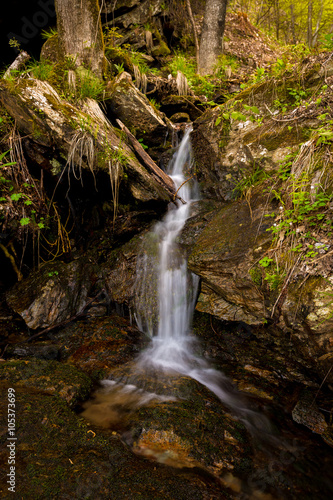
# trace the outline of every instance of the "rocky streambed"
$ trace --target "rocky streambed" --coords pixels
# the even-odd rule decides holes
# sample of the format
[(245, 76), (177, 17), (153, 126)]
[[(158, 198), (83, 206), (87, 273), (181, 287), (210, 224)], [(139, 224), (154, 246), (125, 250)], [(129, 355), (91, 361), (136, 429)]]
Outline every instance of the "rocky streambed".
[[(243, 324), (229, 325), (202, 313), (196, 313), (193, 330), (201, 339), (201, 354), (229, 376), (229, 382), (242, 392), (245, 404), (269, 418), (272, 428), (265, 440), (251, 435), (244, 424), (208, 390), (190, 378), (163, 375), (136, 367), (134, 359), (147, 341), (138, 329), (116, 314), (100, 318), (89, 317), (54, 332), (51, 339), (30, 343), (24, 342), (8, 348), (11, 358), (0, 363), (1, 392), (6, 396), (8, 387), (14, 388), (16, 399), (16, 468), (17, 492), (27, 498), (142, 498), (258, 498), (263, 495), (267, 498), (328, 498), (332, 491), (330, 476), (333, 461), (332, 442), (328, 418), (332, 403), (327, 391), (307, 374), (307, 367), (293, 359), (293, 345), (276, 332), (274, 346), (260, 329), (246, 329)], [(99, 386), (98, 380), (110, 378), (116, 382), (112, 393)], [(7, 397), (2, 398), (2, 429), (7, 427)], [(4, 473), (1, 480), (2, 498), (10, 498)], [(4, 445), (1, 453), (2, 471), (6, 469), (8, 451)], [(285, 356), (286, 342), (290, 351), (290, 360)], [(7, 436), (3, 432), (1, 440), (5, 446)]]

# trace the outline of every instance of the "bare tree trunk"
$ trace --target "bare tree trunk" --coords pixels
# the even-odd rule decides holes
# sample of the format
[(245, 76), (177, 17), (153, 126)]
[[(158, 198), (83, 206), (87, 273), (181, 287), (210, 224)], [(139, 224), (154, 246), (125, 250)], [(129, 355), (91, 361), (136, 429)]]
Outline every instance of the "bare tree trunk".
[(314, 33), (312, 39), (312, 47), (313, 47), (317, 44), (318, 36), (320, 30), (320, 26), (322, 18), (324, 5), (324, 0), (321, 0), (320, 10), (318, 14), (315, 32)]
[(84, 65), (92, 70), (98, 77), (102, 77), (104, 61), (103, 39), (98, 0), (55, 0), (60, 53), (63, 57), (67, 55), (72, 56), (75, 60), (77, 66)]
[(276, 39), (279, 40), (280, 32), (280, 17), (279, 0), (275, 0), (274, 3), (275, 22), (276, 26)]
[(307, 41), (308, 47), (312, 48), (312, 20), (313, 8), (313, 4), (312, 0), (308, 0), (308, 8), (307, 27)]
[(224, 34), (226, 10), (228, 0), (207, 0), (206, 5), (199, 52), (199, 65), (198, 70), (199, 74), (203, 75), (212, 73), (215, 64), (216, 64), (218, 57), (222, 52), (223, 34)]
[(295, 27), (295, 21), (294, 4), (292, 3), (290, 4), (291, 18), (291, 29), (292, 43), (295, 44), (296, 44)]
[(199, 45), (198, 41), (197, 32), (196, 28), (195, 23), (192, 12), (190, 0), (186, 0), (187, 9), (190, 20), (192, 25), (194, 38), (195, 45), (196, 51), (196, 58), (197, 68), (199, 68)]

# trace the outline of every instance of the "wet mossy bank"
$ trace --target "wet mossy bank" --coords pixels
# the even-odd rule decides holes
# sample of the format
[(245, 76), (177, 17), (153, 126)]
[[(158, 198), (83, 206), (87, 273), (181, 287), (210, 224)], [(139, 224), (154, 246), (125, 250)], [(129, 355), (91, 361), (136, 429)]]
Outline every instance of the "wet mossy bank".
[[(8, 490), (6, 472), (8, 455), (5, 435), (1, 439), (2, 443), (1, 460), (3, 465), (1, 476), (1, 498), (21, 498), (34, 499), (57, 498), (61, 499), (70, 498), (134, 499), (139, 498), (148, 499), (155, 498), (205, 499), (209, 493), (210, 498), (231, 498), (215, 480), (191, 470), (175, 470), (170, 467), (157, 464), (135, 456), (119, 438), (110, 432), (102, 435), (73, 413), (63, 401), (58, 398), (10, 384), (15, 389), (17, 418), (16, 445), (16, 483), (15, 494)], [(6, 427), (7, 402), (2, 399), (2, 427)], [(6, 390), (8, 384), (2, 385), (2, 389)]]

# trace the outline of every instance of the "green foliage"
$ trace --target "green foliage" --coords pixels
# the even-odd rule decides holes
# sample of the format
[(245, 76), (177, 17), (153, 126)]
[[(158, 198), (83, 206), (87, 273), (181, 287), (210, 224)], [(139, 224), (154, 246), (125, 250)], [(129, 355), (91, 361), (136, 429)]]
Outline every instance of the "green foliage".
[[(204, 95), (208, 99), (212, 99), (216, 91), (216, 87), (215, 83), (211, 80), (209, 76), (207, 76), (195, 75), (190, 81), (193, 90), (196, 95)], [(212, 106), (216, 106), (216, 102), (212, 101)], [(209, 105), (209, 102), (205, 103)]]
[(333, 51), (333, 34), (331, 33), (327, 33), (329, 34), (326, 34), (322, 37), (321, 42), (324, 48), (330, 51)]
[(10, 39), (9, 42), (10, 47), (20, 51), (21, 50), (21, 46), (17, 39), (15, 39), (14, 37)]
[(139, 139), (138, 140), (138, 141), (145, 150), (149, 148), (146, 144), (143, 143), (143, 139), (141, 138)]
[(161, 106), (162, 105), (153, 98), (152, 98), (149, 100), (151, 105), (156, 109), (158, 110)]
[(307, 91), (301, 88), (288, 88), (289, 94), (291, 96), (295, 99), (295, 102), (297, 106), (301, 106), (300, 105), (305, 98), (306, 98), (308, 94)]
[(58, 33), (56, 28), (50, 28), (46, 30), (42, 30), (41, 35), (42, 38), (46, 40), (47, 40), (57, 35)]
[(111, 28), (108, 26), (104, 28), (103, 34), (103, 38), (105, 46), (106, 49), (111, 47), (111, 48), (115, 47), (116, 43), (116, 40), (122, 38), (122, 37), (123, 36), (118, 33), (118, 27), (113, 27)]
[(176, 77), (178, 70), (185, 75), (188, 81), (189, 86), (192, 86), (193, 80), (196, 74), (196, 68), (194, 60), (189, 59), (188, 55), (180, 52), (178, 52), (168, 64), (168, 67), (173, 76)]
[(59, 272), (57, 271), (52, 271), (48, 273), (49, 278), (50, 277), (57, 276), (59, 275)]
[(46, 81), (50, 81), (51, 80), (53, 75), (54, 75), (54, 64), (47, 60), (42, 59), (39, 61), (33, 60), (29, 62), (24, 73), (30, 73), (36, 78), (40, 80)]
[(244, 177), (239, 181), (236, 184), (235, 188), (233, 189), (233, 193), (239, 196), (243, 196), (247, 194), (247, 192), (253, 188), (254, 186), (259, 184), (270, 176), (259, 166), (254, 165), (253, 172), (249, 175)]
[(259, 265), (264, 269), (264, 281), (266, 281), (270, 290), (274, 291), (279, 287), (285, 277), (285, 273), (280, 271), (276, 264), (273, 264), (275, 259), (265, 256), (259, 261)]
[(90, 71), (86, 69), (80, 72), (79, 84), (77, 86), (76, 90), (76, 94), (79, 99), (89, 98), (97, 100), (101, 100), (104, 98), (105, 84)]
[(214, 73), (218, 78), (225, 79), (229, 72), (235, 72), (239, 69), (240, 64), (236, 57), (235, 57), (228, 55), (223, 54), (221, 55), (220, 55), (214, 69)]
[(21, 226), (24, 226), (29, 224), (30, 222), (30, 217), (23, 217), (25, 218), (21, 218), (20, 221), (19, 220)]
[(142, 54), (139, 52), (135, 51), (131, 51), (129, 54), (133, 65), (137, 66), (141, 74), (148, 74), (150, 71), (150, 69)]
[[(45, 205), (41, 204), (41, 194), (36, 192), (36, 186), (31, 182), (20, 182), (19, 185), (15, 181), (20, 179), (20, 177), (28, 175), (26, 172), (20, 173), (20, 165), (16, 162), (4, 161), (9, 151), (0, 154), (0, 167), (2, 174), (0, 177), (0, 187), (2, 194), (0, 201), (2, 205), (0, 211), (0, 218), (2, 218), (2, 212), (6, 212), (7, 223), (14, 227), (26, 227), (28, 231), (37, 232), (42, 229), (46, 228), (45, 221), (43, 214), (45, 210)], [(13, 169), (15, 169), (15, 174), (13, 174)]]
[(120, 64), (114, 64), (115, 67), (117, 71), (118, 75), (119, 75), (124, 72), (124, 64), (122, 63)]
[(265, 268), (266, 268), (271, 265), (271, 263), (275, 260), (271, 258), (269, 258), (266, 256), (259, 261), (259, 265)]

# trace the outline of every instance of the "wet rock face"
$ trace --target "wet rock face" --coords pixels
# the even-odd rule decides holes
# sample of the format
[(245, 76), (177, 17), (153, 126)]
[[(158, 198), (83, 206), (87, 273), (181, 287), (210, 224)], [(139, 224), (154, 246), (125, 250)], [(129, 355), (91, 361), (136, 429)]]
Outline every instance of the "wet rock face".
[(67, 264), (60, 262), (46, 264), (41, 266), (40, 270), (30, 274), (28, 278), (16, 284), (7, 294), (7, 302), (13, 310), (19, 314), (24, 320), (28, 327), (33, 329), (40, 328), (45, 328), (59, 324), (78, 313), (86, 304), (89, 291), (91, 287), (91, 281), (92, 267), (86, 260), (77, 260)]
[(217, 212), (214, 218), (202, 232), (189, 257), (189, 266), (191, 270), (202, 278), (201, 293), (198, 300), (197, 309), (203, 312), (207, 312), (229, 321), (243, 321), (250, 324), (261, 324), (269, 314), (266, 308), (261, 291), (251, 278), (250, 271), (254, 264), (267, 249), (271, 241), (271, 236), (266, 231), (268, 224), (262, 216), (270, 211), (263, 198), (257, 197), (250, 208), (245, 200), (228, 205)]
[[(197, 219), (189, 220), (181, 241), (190, 246), (189, 266), (192, 271), (201, 277), (201, 290), (196, 307), (198, 311), (204, 312), (226, 321), (240, 321), (250, 325), (260, 325), (274, 320), (283, 331), (292, 336), (300, 355), (304, 360), (315, 361), (315, 371), (322, 377), (327, 377), (327, 382), (332, 383), (333, 379), (330, 370), (333, 344), (331, 330), (332, 322), (332, 277), (308, 276), (301, 289), (299, 287), (304, 278), (300, 273), (298, 277), (296, 269), (295, 276), (281, 294), (281, 287), (271, 288), (265, 279), (265, 269), (257, 263), (266, 255), (272, 241), (272, 233), (266, 231), (272, 223), (264, 216), (274, 210), (274, 205), (259, 193), (253, 194), (248, 201), (241, 200), (207, 212)], [(203, 217), (207, 220), (205, 228)]]
[(138, 254), (142, 243), (141, 236), (135, 236), (132, 240), (119, 249), (112, 252), (103, 267), (103, 272), (105, 279), (105, 283), (111, 300), (119, 304), (131, 307), (132, 306), (135, 294), (136, 272)]
[[(239, 470), (249, 465), (248, 459), (251, 454), (248, 436), (245, 428), (210, 391), (193, 379), (175, 374), (157, 373), (149, 369), (142, 369), (131, 362), (111, 371), (112, 381), (103, 381), (103, 386), (94, 393), (93, 398), (84, 404), (85, 409), (82, 415), (91, 422), (104, 427), (122, 429), (123, 438), (136, 454), (176, 467), (203, 467), (218, 476), (226, 470)], [(121, 384), (113, 382), (120, 380)]]
[(112, 316), (108, 316), (101, 318), (90, 318), (69, 325), (57, 335), (57, 341), (64, 345), (61, 351), (61, 360), (72, 364), (87, 374), (94, 380), (98, 380), (107, 377), (114, 367), (129, 361), (133, 359), (142, 349), (147, 342), (146, 336), (134, 326), (130, 326), (127, 320), (112, 313)]

